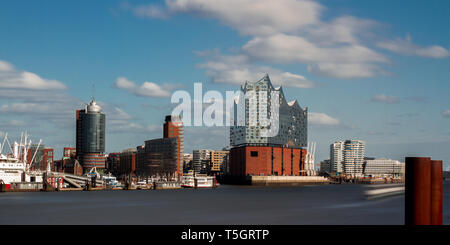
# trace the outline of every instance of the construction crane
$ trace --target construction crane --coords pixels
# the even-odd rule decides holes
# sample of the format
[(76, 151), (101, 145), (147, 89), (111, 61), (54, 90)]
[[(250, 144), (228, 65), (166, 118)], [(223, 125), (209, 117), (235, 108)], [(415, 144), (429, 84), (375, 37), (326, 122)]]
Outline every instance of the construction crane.
[(308, 176), (311, 176), (316, 175), (315, 172), (314, 168), (315, 154), (316, 146), (316, 142), (309, 142), (307, 148), (307, 152), (305, 162), (305, 169)]

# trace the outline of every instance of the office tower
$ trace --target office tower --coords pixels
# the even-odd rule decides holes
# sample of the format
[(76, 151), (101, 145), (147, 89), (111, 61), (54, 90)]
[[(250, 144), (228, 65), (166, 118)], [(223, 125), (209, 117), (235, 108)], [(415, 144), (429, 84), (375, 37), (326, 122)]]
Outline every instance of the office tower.
[(76, 111), (76, 150), (77, 158), (85, 171), (94, 167), (104, 169), (105, 167), (105, 115), (100, 106), (95, 101), (93, 97), (91, 102), (85, 106), (85, 109)]
[(179, 177), (177, 170), (179, 166), (178, 163), (179, 162), (178, 155), (178, 138), (174, 137), (172, 138), (161, 138), (149, 140), (145, 141), (144, 147), (139, 147), (137, 153), (137, 165), (136, 174), (141, 177), (164, 178), (169, 180)]
[(365, 142), (360, 140), (348, 140), (336, 142), (330, 145), (330, 152), (331, 168), (333, 172), (342, 173), (353, 176), (361, 176), (363, 173), (363, 166), (365, 150)]
[(182, 175), (183, 163), (183, 157), (184, 145), (183, 141), (184, 137), (184, 129), (182, 121), (180, 116), (176, 116), (168, 115), (165, 118), (165, 122), (163, 127), (163, 138), (177, 138), (177, 174), (178, 176)]
[[(274, 88), (267, 73), (263, 78), (255, 82), (248, 82), (247, 80), (241, 90), (245, 96), (240, 96), (234, 107), (234, 121), (235, 125), (230, 127), (230, 143), (231, 147), (230, 156), (230, 174), (234, 176), (261, 175), (307, 175), (305, 168), (305, 160), (306, 150), (302, 148), (307, 146), (307, 108), (303, 109), (296, 100), (287, 103), (281, 87)], [(278, 112), (274, 107), (279, 104)], [(246, 96), (252, 93), (254, 93), (254, 96)], [(239, 117), (239, 115), (245, 115), (245, 118)], [(268, 120), (271, 122), (269, 126), (267, 124)], [(265, 130), (268, 134), (263, 134)]]
[(183, 125), (181, 119), (182, 117), (169, 115), (165, 117), (165, 122), (163, 126), (163, 138), (149, 140), (145, 141), (145, 145), (137, 147), (136, 164), (136, 175), (143, 177), (161, 178), (170, 179), (177, 179), (182, 175), (183, 153)]

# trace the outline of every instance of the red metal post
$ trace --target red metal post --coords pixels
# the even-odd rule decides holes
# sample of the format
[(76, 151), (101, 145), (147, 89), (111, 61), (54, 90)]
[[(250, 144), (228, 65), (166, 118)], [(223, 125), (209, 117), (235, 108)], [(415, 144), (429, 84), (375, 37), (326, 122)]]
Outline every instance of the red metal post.
[(430, 158), (424, 157), (405, 157), (405, 225), (431, 225), (431, 167)]
[(443, 164), (441, 160), (431, 160), (431, 225), (442, 225), (443, 223), (442, 207), (443, 203)]

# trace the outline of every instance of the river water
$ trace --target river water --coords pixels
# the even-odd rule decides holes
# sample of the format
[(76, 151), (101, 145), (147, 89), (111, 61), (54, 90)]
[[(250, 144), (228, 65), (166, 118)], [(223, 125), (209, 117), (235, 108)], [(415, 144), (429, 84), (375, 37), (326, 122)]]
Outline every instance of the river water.
[[(367, 225), (377, 224), (400, 225), (404, 223), (404, 195), (372, 200), (365, 200), (364, 191), (369, 189), (368, 185), (345, 184), (340, 185), (305, 186), (299, 187), (259, 187), (222, 185), (216, 189), (145, 190), (127, 191), (97, 191), (6, 193), (0, 193), (0, 224), (184, 224), (282, 224)], [(444, 224), (450, 224), (450, 181), (444, 181)]]

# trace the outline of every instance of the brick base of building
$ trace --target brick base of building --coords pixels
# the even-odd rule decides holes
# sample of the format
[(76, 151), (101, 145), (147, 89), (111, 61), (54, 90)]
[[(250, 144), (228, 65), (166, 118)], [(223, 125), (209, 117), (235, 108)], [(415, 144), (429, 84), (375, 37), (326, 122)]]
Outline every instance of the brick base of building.
[(306, 153), (305, 149), (276, 146), (243, 146), (232, 148), (230, 152), (230, 176), (247, 176), (251, 175), (260, 176), (301, 176), (306, 175), (304, 169)]

